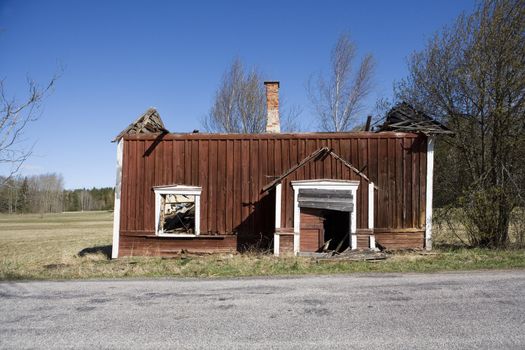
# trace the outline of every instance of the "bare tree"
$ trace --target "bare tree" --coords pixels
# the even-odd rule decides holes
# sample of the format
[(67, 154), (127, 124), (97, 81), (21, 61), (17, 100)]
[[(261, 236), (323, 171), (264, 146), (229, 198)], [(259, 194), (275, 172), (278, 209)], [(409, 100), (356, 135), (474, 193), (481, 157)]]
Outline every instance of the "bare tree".
[(22, 101), (18, 101), (14, 98), (8, 97), (5, 85), (5, 79), (0, 80), (0, 166), (5, 168), (6, 174), (1, 179), (0, 186), (5, 185), (12, 176), (17, 173), (23, 163), (32, 154), (32, 147), (28, 148), (23, 146), (22, 135), (28, 124), (37, 120), (39, 116), (39, 109), (43, 100), (46, 95), (52, 88), (57, 78), (55, 75), (47, 85), (41, 88), (32, 80), (28, 80), (28, 88), (29, 92), (27, 98)]
[(502, 246), (509, 242), (509, 222), (514, 208), (525, 205), (525, 164), (523, 160), (525, 156), (525, 0), (487, 0), (480, 3), (472, 14), (460, 16), (451, 27), (446, 28), (429, 41), (425, 49), (412, 55), (409, 61), (409, 77), (397, 85), (397, 95), (444, 122), (457, 133), (455, 138), (442, 139), (449, 144), (438, 146), (437, 153), (444, 147), (443, 158), (437, 157), (436, 169), (438, 181), (436, 191), (453, 189), (458, 204), (465, 210), (464, 222), (471, 244), (483, 246)]
[(320, 74), (316, 77), (311, 77), (307, 84), (308, 97), (319, 119), (319, 125), (322, 130), (329, 131), (343, 131), (348, 130), (356, 124), (358, 113), (362, 111), (364, 100), (371, 91), (374, 68), (374, 63), (372, 55), (368, 54), (364, 56), (357, 69), (353, 71), (353, 66), (356, 54), (356, 46), (347, 33), (342, 33), (331, 52), (330, 71), (327, 78)]
[(280, 118), (281, 128), (281, 132), (298, 132), (310, 129), (309, 125), (305, 124), (305, 121), (300, 118), (303, 110), (300, 106), (296, 105), (291, 105), (287, 106), (286, 100), (283, 95), (280, 99), (280, 108), (282, 111)]
[(265, 127), (265, 96), (262, 87), (262, 79), (260, 73), (255, 69), (246, 71), (240, 59), (235, 59), (224, 75), (217, 91), (214, 103), (209, 113), (203, 121), (203, 125), (206, 130), (212, 132), (239, 133), (253, 133), (262, 132)]
[(81, 189), (79, 193), (79, 197), (80, 209), (81, 211), (85, 211), (92, 210), (93, 208), (93, 197), (89, 191), (85, 189)]
[(32, 176), (29, 180), (29, 184), (30, 200), (31, 212), (38, 213), (61, 212), (63, 209), (63, 193), (64, 181), (62, 175), (54, 173), (46, 174)]
[[(266, 123), (266, 101), (262, 75), (256, 68), (246, 69), (240, 59), (235, 59), (224, 74), (218, 89), (217, 88), (215, 99), (209, 113), (205, 117), (202, 122), (204, 129), (209, 132), (238, 133), (260, 133), (265, 131)], [(281, 97), (281, 122), (282, 130), (287, 131), (298, 131), (300, 127), (297, 121), (301, 113), (301, 109), (295, 105), (288, 109), (283, 107), (283, 100)]]

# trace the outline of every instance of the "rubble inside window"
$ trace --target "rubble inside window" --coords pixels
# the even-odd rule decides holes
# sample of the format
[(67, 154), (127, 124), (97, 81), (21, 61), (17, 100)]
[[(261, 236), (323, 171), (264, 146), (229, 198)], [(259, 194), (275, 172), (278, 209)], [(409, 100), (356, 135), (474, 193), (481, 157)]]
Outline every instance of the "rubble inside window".
[(195, 199), (195, 195), (177, 194), (161, 194), (161, 202), (159, 226), (160, 231), (165, 234), (195, 234), (195, 212), (196, 206)]

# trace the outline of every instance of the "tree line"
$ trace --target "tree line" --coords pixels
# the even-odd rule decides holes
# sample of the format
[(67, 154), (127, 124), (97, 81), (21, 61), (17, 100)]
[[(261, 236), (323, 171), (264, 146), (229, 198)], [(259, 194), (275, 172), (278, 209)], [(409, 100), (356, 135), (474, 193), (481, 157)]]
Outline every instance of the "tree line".
[(29, 213), (53, 213), (70, 211), (113, 210), (114, 201), (114, 189), (110, 187), (100, 188), (65, 190), (64, 183), (62, 175), (52, 173), (48, 174), (20, 177), (0, 178), (0, 182), (4, 184), (0, 189), (0, 213), (18, 214)]

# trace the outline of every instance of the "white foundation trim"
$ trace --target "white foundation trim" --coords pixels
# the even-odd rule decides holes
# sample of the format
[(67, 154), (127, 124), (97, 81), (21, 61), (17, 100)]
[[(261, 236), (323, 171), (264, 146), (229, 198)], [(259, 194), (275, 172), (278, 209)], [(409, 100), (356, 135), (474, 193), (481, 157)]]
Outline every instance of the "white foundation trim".
[(112, 252), (112, 259), (118, 258), (119, 250), (120, 221), (121, 194), (122, 176), (123, 149), (124, 140), (121, 137), (117, 144), (117, 151), (116, 174), (115, 197), (114, 205), (113, 222), (113, 229)]
[[(162, 237), (192, 237), (200, 235), (200, 199), (202, 190), (201, 187), (182, 185), (169, 185), (167, 186), (157, 186), (153, 187), (155, 194), (155, 234)], [(161, 196), (166, 194), (183, 195), (193, 195), (195, 199), (195, 234), (172, 234), (164, 233), (160, 225)]]
[(300, 209), (298, 203), (298, 194), (301, 189), (315, 189), (338, 190), (350, 190), (352, 194), (354, 207), (350, 215), (351, 225), (350, 229), (351, 239), (351, 249), (357, 249), (357, 238), (356, 234), (357, 228), (356, 218), (357, 204), (357, 190), (359, 185), (359, 181), (341, 180), (315, 179), (317, 180), (307, 180), (293, 181), (291, 182), (294, 192), (294, 253), (297, 254), (300, 252)]
[(433, 182), (433, 176), (434, 154), (434, 150), (435, 138), (431, 136), (427, 139), (427, 158), (426, 181), (426, 211), (425, 230), (425, 246), (426, 250), (432, 250), (432, 212)]
[[(278, 183), (275, 188), (275, 228), (276, 230), (280, 228), (281, 226), (281, 222), (282, 188), (282, 184)], [(274, 233), (274, 254), (275, 256), (279, 256), (280, 248), (280, 236), (278, 233)]]

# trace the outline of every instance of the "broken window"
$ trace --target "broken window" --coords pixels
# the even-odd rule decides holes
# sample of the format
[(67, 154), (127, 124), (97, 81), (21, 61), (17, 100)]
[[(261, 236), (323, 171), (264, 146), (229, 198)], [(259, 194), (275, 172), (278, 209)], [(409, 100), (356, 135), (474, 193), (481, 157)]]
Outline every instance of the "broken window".
[(156, 235), (199, 235), (199, 221), (200, 197), (201, 189), (198, 187), (176, 185), (170, 186), (155, 187), (156, 205)]

